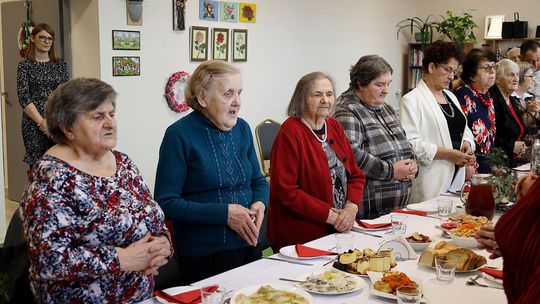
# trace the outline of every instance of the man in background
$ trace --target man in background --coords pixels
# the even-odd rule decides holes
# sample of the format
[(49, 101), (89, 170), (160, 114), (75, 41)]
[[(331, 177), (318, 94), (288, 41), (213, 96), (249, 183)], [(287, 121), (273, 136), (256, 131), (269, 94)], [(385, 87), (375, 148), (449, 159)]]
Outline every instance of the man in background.
[(533, 79), (534, 81), (534, 86), (532, 92), (536, 97), (540, 97), (540, 42), (536, 40), (532, 39), (527, 39), (521, 44), (520, 49), (520, 59), (533, 65), (535, 71)]

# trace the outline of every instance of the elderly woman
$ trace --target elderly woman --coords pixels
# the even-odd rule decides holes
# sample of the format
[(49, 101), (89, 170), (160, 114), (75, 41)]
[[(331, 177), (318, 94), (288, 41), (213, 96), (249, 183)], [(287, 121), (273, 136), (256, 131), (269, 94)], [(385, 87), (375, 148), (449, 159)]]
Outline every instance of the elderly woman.
[(518, 109), (518, 99), (511, 94), (518, 89), (519, 77), (519, 68), (516, 63), (508, 59), (502, 59), (497, 63), (496, 78), (496, 84), (490, 89), (490, 93), (493, 98), (495, 107), (497, 135), (495, 142), (495, 146), (503, 149), (510, 161), (510, 166), (515, 166), (517, 158), (526, 151), (527, 147), (523, 140), (525, 133), (525, 127), (522, 121), (520, 113)]
[(369, 55), (361, 58), (350, 70), (350, 87), (337, 100), (334, 116), (342, 125), (354, 153), (356, 163), (365, 174), (367, 179), (363, 194), (362, 205), (357, 215), (358, 218), (376, 218), (398, 208), (403, 208), (408, 204), (412, 182), (417, 172), (417, 166), (414, 153), (402, 127), (396, 113), (392, 107), (385, 103), (385, 99), (388, 94), (393, 71), (390, 65), (382, 58), (376, 55)]
[(450, 42), (436, 41), (425, 49), (422, 65), (423, 69), (423, 78), (414, 89), (402, 98), (400, 114), (402, 125), (417, 157), (419, 172), (418, 176), (413, 182), (411, 197), (411, 202), (420, 202), (436, 197), (440, 194), (448, 191), (452, 183), (460, 185), (464, 182), (464, 174), (457, 174), (458, 169), (462, 170), (464, 166), (474, 164), (474, 138), (468, 126), (466, 117), (463, 113), (457, 99), (447, 88), (453, 79), (462, 55), (456, 45)]
[(24, 161), (31, 167), (35, 161), (45, 153), (55, 143), (48, 137), (48, 127), (44, 118), (45, 110), (45, 103), (50, 93), (59, 85), (67, 81), (69, 76), (66, 63), (56, 57), (54, 52), (55, 34), (51, 26), (44, 23), (35, 26), (31, 32), (25, 60), (19, 62), (17, 70), (17, 90), (19, 102), (23, 110), (22, 123), (22, 136), (25, 149)]
[(462, 71), (461, 78), (463, 84), (457, 88), (454, 92), (461, 105), (461, 108), (467, 117), (468, 125), (473, 134), (476, 147), (477, 164), (475, 169), (479, 173), (487, 173), (491, 172), (490, 166), (485, 163), (485, 155), (489, 154), (494, 145), (496, 133), (495, 118), (495, 109), (492, 98), (489, 92), (489, 88), (495, 83), (495, 65), (496, 57), (494, 53), (490, 51), (478, 49), (473, 49), (466, 55), (462, 64)]
[[(517, 90), (511, 95), (517, 98), (520, 101), (517, 103), (520, 114), (526, 130), (523, 139), (528, 148), (532, 146), (536, 138), (539, 138), (540, 132), (540, 98), (537, 97), (530, 93), (530, 91), (533, 87), (534, 68), (530, 63), (524, 62), (518, 62), (518, 66), (520, 70), (519, 75), (519, 85)], [(524, 160), (530, 161), (530, 151), (527, 151), (524, 155)]]
[(99, 80), (78, 78), (59, 86), (48, 99), (46, 110), (47, 125), (51, 136), (57, 144), (50, 148), (33, 166), (21, 204), (24, 211), (24, 223), (28, 241), (29, 255), (31, 263), (30, 277), (36, 300), (40, 303), (129, 303), (138, 302), (151, 296), (158, 267), (165, 264), (172, 251), (167, 230), (164, 223), (165, 216), (157, 204), (153, 201), (149, 190), (136, 166), (125, 154), (112, 150), (116, 144), (115, 100), (117, 94), (111, 86)]
[(335, 101), (334, 85), (329, 75), (319, 72), (313, 72), (302, 77), (299, 81), (288, 106), (287, 113), (290, 117), (283, 123), (272, 146), (271, 163), (270, 211), (268, 222), (268, 236), (275, 250), (288, 245), (301, 244), (337, 231), (342, 232), (350, 231), (356, 218), (362, 196), (365, 180), (365, 176), (355, 163), (353, 153), (341, 126), (335, 119), (329, 118)]
[(249, 125), (238, 116), (241, 104), (240, 95), (243, 89), (240, 71), (224, 61), (214, 60), (199, 64), (189, 81), (185, 92), (187, 104), (195, 110), (171, 125), (166, 131), (161, 145), (156, 177), (155, 196), (167, 218), (173, 221), (173, 233), (178, 254), (181, 279), (184, 284), (189, 284), (259, 259), (262, 255), (262, 249), (258, 245), (261, 227), (268, 199), (268, 185), (260, 170)]

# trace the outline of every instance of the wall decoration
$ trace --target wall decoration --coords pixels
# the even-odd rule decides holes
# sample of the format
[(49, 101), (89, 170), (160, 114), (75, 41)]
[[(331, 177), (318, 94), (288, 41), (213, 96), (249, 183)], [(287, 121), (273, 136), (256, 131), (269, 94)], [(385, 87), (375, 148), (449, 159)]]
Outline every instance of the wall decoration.
[(208, 59), (208, 27), (203, 27), (191, 26), (191, 44), (190, 57), (191, 61), (204, 61)]
[(142, 13), (142, 4), (143, 0), (129, 0), (124, 2), (126, 2), (126, 7), (127, 25), (142, 26), (143, 22)]
[(174, 31), (185, 30), (185, 12), (186, 0), (172, 0), (173, 10), (173, 29)]
[(248, 41), (248, 34), (247, 29), (232, 29), (232, 61), (238, 62), (241, 61), (247, 61)]
[(140, 32), (138, 31), (113, 30), (112, 32), (113, 50), (140, 50)]
[(229, 29), (223, 28), (214, 28), (213, 31), (212, 42), (213, 40), (213, 59), (217, 59), (221, 60), (228, 61), (228, 57), (229, 35)]
[(495, 16), (486, 16), (485, 21), (485, 31), (484, 38), (487, 39), (501, 39), (502, 37), (502, 29), (503, 23), (505, 20), (505, 15), (499, 15)]
[(165, 90), (165, 97), (167, 101), (169, 108), (174, 111), (179, 113), (184, 112), (190, 109), (185, 100), (185, 94), (184, 94), (187, 83), (190, 76), (187, 72), (183, 71), (179, 71), (172, 74), (169, 78), (166, 85)]
[(112, 59), (113, 76), (136, 76), (140, 75), (140, 57), (132, 56), (113, 56)]
[(219, 14), (219, 10), (218, 1), (208, 0), (199, 0), (199, 19), (209, 21), (218, 21)]
[(220, 2), (220, 21), (229, 22), (238, 22), (238, 3), (234, 2)]
[(240, 22), (256, 23), (256, 4), (250, 3), (242, 3), (244, 2), (240, 3)]

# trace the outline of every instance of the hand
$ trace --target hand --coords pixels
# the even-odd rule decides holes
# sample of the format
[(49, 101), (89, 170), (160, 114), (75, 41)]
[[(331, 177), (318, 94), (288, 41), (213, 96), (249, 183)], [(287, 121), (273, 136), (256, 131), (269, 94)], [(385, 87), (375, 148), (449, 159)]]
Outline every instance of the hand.
[(525, 143), (522, 141), (516, 141), (514, 144), (514, 146), (513, 153), (517, 155), (518, 155), (522, 154), (527, 147)]
[(417, 169), (417, 165), (415, 161), (411, 159), (407, 159), (405, 160), (401, 160), (397, 161), (393, 164), (394, 174), (393, 179), (401, 181), (409, 181), (413, 179), (416, 175)]
[(351, 202), (347, 202), (344, 207), (344, 208), (340, 210), (336, 210), (337, 214), (337, 217), (333, 225), (335, 229), (339, 232), (344, 233), (348, 232), (352, 229), (356, 216), (358, 210), (358, 206)]
[(521, 197), (525, 195), (530, 188), (538, 178), (539, 177), (532, 173), (527, 174), (529, 175), (519, 177), (516, 183), (515, 190), (516, 196), (517, 194), (516, 201), (517, 203), (521, 198)]
[(480, 249), (485, 249), (491, 254), (488, 258), (493, 259), (502, 256), (495, 238), (494, 226), (492, 224), (488, 224), (483, 226), (479, 229), (474, 237), (478, 242), (477, 247)]
[(251, 205), (250, 210), (256, 213), (255, 216), (255, 222), (254, 222), (257, 229), (257, 233), (259, 233), (264, 219), (264, 215), (266, 206), (261, 201), (257, 201)]
[(258, 234), (258, 230), (255, 224), (252, 219), (257, 215), (257, 213), (238, 204), (228, 204), (228, 214), (227, 225), (232, 229), (238, 233), (249, 245), (253, 246), (257, 245)]
[(533, 115), (537, 113), (540, 109), (540, 100), (529, 100), (527, 103), (526, 107), (526, 111), (529, 113), (533, 114)]
[(474, 165), (467, 165), (465, 170), (465, 181), (470, 181), (470, 180), (475, 173), (476, 175), (476, 169)]
[(166, 238), (164, 240), (160, 238), (154, 238), (148, 233), (141, 239), (132, 243), (125, 248), (116, 247), (118, 258), (120, 262), (120, 271), (143, 271), (160, 263), (157, 262), (151, 263), (154, 258), (168, 253), (167, 258), (170, 254), (170, 243)]
[(470, 154), (464, 153), (460, 151), (451, 149), (453, 150), (448, 150), (448, 157), (447, 159), (451, 162), (459, 166), (469, 165), (473, 165), (476, 159), (474, 155), (475, 154)]
[(467, 141), (463, 141), (462, 146), (460, 151), (466, 154), (470, 155), (474, 155), (474, 151), (472, 149), (471, 144)]
[(49, 134), (47, 124), (45, 119), (42, 119), (40, 123), (38, 123), (38, 127), (39, 127), (41, 131), (49, 137)]

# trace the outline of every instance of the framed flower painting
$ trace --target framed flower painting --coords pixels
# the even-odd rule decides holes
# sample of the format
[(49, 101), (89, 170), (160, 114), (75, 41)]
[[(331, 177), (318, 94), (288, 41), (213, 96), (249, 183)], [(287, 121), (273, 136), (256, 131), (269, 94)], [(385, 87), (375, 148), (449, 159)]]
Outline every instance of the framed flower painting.
[(218, 21), (219, 19), (219, 8), (218, 1), (208, 0), (199, 0), (199, 18), (200, 20), (211, 21)]
[(227, 22), (238, 22), (239, 17), (238, 16), (238, 3), (234, 2), (220, 2), (220, 21)]
[(136, 56), (112, 56), (112, 62), (113, 76), (140, 76), (140, 57)]
[(190, 53), (190, 57), (191, 61), (206, 61), (208, 58), (208, 27), (204, 27), (192, 26), (191, 29), (191, 38)]
[(228, 57), (229, 35), (229, 29), (223, 28), (214, 28), (213, 31), (213, 59), (217, 59), (221, 60), (228, 61)]
[(241, 2), (240, 5), (240, 12), (239, 10), (240, 18), (240, 22), (255, 23), (256, 21), (256, 4), (250, 3), (245, 3)]
[(247, 29), (233, 29), (232, 32), (232, 61), (238, 62), (241, 61), (247, 61), (248, 41), (248, 34)]

